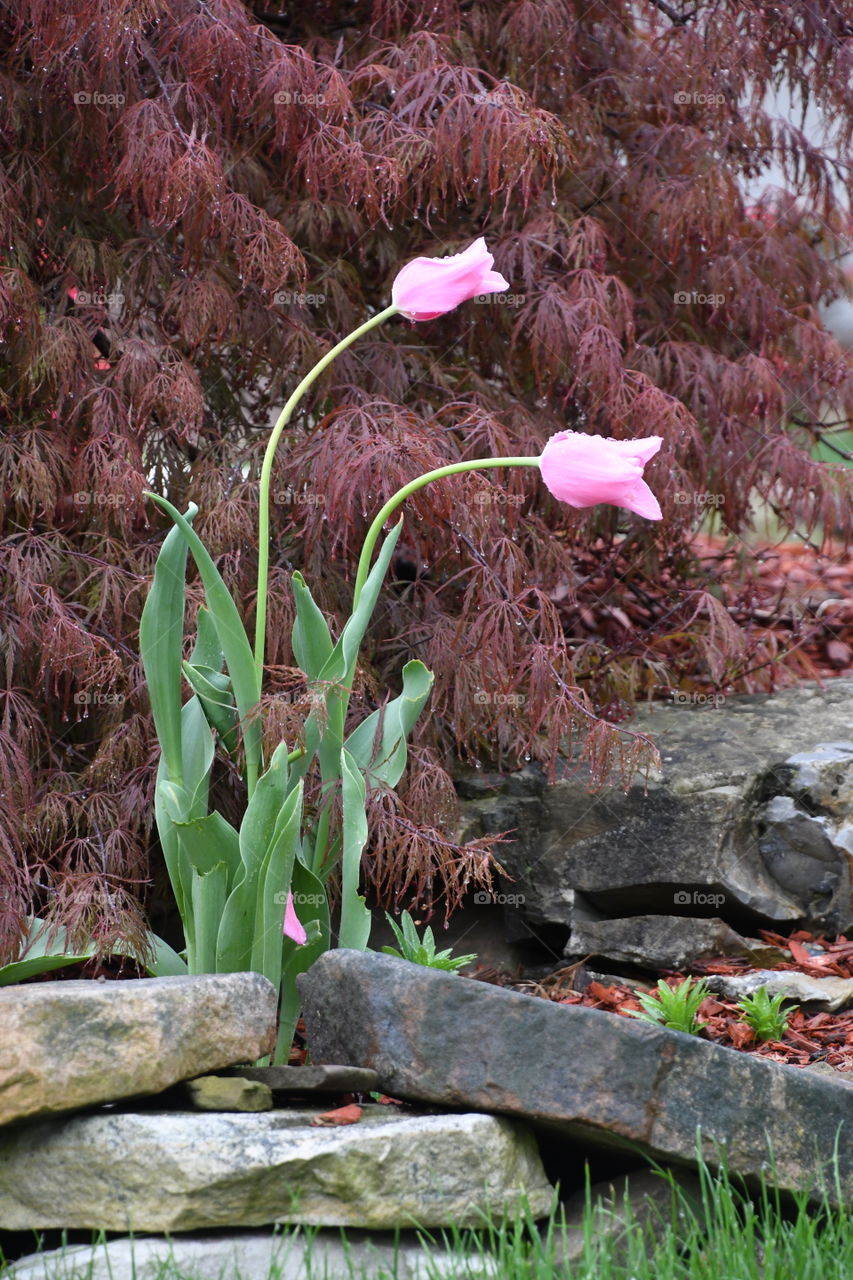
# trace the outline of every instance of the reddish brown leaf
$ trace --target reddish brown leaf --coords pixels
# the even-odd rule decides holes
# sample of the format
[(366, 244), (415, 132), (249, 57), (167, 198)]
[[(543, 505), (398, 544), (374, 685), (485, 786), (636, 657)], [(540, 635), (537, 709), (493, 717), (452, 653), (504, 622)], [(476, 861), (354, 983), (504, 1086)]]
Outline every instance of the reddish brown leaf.
[(318, 1115), (310, 1122), (312, 1126), (321, 1127), (332, 1127), (349, 1125), (357, 1123), (363, 1114), (363, 1108), (356, 1104), (349, 1104)]

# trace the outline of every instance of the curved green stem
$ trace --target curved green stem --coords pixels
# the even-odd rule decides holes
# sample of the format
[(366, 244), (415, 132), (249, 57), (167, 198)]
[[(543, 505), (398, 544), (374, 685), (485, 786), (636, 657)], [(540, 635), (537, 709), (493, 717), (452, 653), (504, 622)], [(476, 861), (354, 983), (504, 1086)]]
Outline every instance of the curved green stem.
[(264, 456), (261, 472), (259, 490), (258, 536), (259, 540), (255, 641), (254, 655), (259, 689), (262, 685), (265, 648), (267, 589), (268, 584), (270, 523), (269, 517), (271, 476), (275, 452), (281, 436), (291, 417), (294, 410), (306, 391), (335, 358), (362, 335), (385, 320), (398, 313), (398, 308), (392, 305), (372, 317), (329, 350), (299, 383), (283, 408), (273, 428)]
[(356, 606), (368, 575), (374, 547), (389, 516), (413, 493), (435, 480), (468, 471), (486, 468), (521, 466), (539, 466), (539, 456), (506, 457), (475, 459), (446, 465), (423, 474), (403, 487), (386, 502), (374, 519), (365, 538), (357, 570), (353, 601), (353, 611)]

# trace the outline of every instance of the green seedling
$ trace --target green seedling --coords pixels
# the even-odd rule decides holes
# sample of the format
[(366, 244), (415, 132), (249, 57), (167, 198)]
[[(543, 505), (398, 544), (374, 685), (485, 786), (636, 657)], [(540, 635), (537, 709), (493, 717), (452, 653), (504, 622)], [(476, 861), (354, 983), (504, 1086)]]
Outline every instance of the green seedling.
[(697, 1035), (707, 1024), (697, 1022), (696, 1015), (702, 1002), (710, 993), (704, 980), (695, 981), (688, 977), (677, 987), (671, 987), (661, 979), (657, 985), (657, 994), (647, 993), (637, 995), (644, 1011), (628, 1010), (629, 1015), (653, 1023), (661, 1024), (667, 1028)]
[(476, 954), (453, 957), (449, 949), (436, 953), (434, 936), (431, 927), (427, 926), (424, 931), (423, 938), (419, 938), (413, 919), (408, 911), (403, 911), (400, 927), (387, 912), (386, 917), (398, 941), (399, 949), (389, 946), (382, 947), (383, 953), (395, 956), (423, 966), (455, 973), (462, 967), (476, 959)]
[(765, 985), (761, 986), (751, 995), (744, 996), (738, 1003), (737, 1008), (741, 1011), (742, 1021), (747, 1023), (753, 1031), (757, 1039), (763, 1042), (781, 1040), (788, 1027), (788, 1016), (781, 1011), (781, 1005), (786, 997), (782, 991), (771, 999)]

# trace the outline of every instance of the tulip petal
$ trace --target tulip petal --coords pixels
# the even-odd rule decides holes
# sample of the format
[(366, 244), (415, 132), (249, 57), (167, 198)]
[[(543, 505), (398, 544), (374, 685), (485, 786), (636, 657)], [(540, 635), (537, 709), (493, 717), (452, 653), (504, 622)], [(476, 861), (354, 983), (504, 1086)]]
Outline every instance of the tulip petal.
[(301, 946), (307, 942), (307, 933), (296, 914), (292, 894), (288, 891), (284, 921), (283, 934)]
[(463, 302), (482, 294), (505, 290), (510, 286), (500, 274), (492, 270), (494, 258), (487, 248), (482, 236), (460, 253), (443, 258), (418, 257), (402, 268), (395, 279), (392, 289), (392, 303), (407, 317), (414, 320), (427, 320), (450, 311)]
[(656, 497), (645, 481), (641, 479), (628, 501), (624, 501), (621, 505), (627, 509), (647, 519), (656, 520), (662, 519), (662, 514), (660, 506)]
[(643, 479), (643, 466), (662, 446), (662, 437), (649, 437), (638, 440), (616, 440), (569, 431), (554, 434), (547, 442), (540, 459), (540, 468), (543, 480), (555, 497), (579, 508), (605, 503), (627, 509), (650, 519), (662, 519), (662, 514), (656, 498)]

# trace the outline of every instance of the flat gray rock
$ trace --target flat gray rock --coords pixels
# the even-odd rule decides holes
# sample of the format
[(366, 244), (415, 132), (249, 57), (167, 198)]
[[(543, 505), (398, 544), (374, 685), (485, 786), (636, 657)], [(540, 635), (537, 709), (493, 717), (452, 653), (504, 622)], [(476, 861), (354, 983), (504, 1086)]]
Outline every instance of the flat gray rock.
[(257, 972), (100, 982), (80, 980), (45, 982), (0, 988), (0, 1123), (67, 1111), (137, 1095), (158, 1093), (175, 1083), (232, 1064), (255, 1061), (274, 1049), (278, 996), (272, 984)]
[[(178, 1274), (201, 1280), (268, 1280), (271, 1274), (278, 1280), (307, 1280), (309, 1273), (305, 1258), (311, 1258), (311, 1276), (323, 1280), (349, 1280), (363, 1268), (368, 1276), (386, 1272), (400, 1280), (459, 1280), (458, 1256), (439, 1248), (426, 1252), (412, 1235), (404, 1233), (398, 1245), (379, 1236), (360, 1238), (359, 1234), (347, 1233), (346, 1249), (337, 1232), (321, 1231), (308, 1238), (298, 1230), (285, 1236), (274, 1236), (268, 1231), (244, 1231), (223, 1236), (184, 1236), (169, 1240), (156, 1237), (114, 1240), (98, 1246), (75, 1246), (21, 1259), (8, 1269), (8, 1280), (126, 1280), (163, 1280), (164, 1275)], [(488, 1258), (482, 1265), (471, 1258), (464, 1273), (467, 1280), (484, 1280), (497, 1275), (497, 1269)]]
[(0, 1132), (0, 1223), (12, 1230), (64, 1227), (140, 1232), (183, 1232), (205, 1228), (254, 1227), (277, 1223), (383, 1229), (477, 1224), (486, 1210), (513, 1212), (526, 1190), (535, 1217), (546, 1213), (552, 1196), (533, 1135), (520, 1122), (481, 1114), (402, 1114), (394, 1107), (371, 1104), (356, 1124), (333, 1128), (311, 1126), (319, 1107), (257, 1113), (105, 1112), (29, 1124)]
[(275, 1093), (309, 1093), (332, 1094), (355, 1092), (365, 1094), (379, 1090), (379, 1080), (376, 1072), (369, 1069), (336, 1064), (303, 1066), (274, 1066), (254, 1068), (232, 1068), (219, 1074), (240, 1077), (265, 1084)]
[(781, 993), (787, 999), (798, 1004), (810, 1004), (823, 1011), (835, 1012), (853, 1005), (853, 980), (832, 976), (816, 978), (801, 972), (788, 970), (760, 970), (744, 975), (709, 975), (706, 979), (710, 990), (728, 999), (739, 1000), (746, 995), (752, 995), (759, 987), (766, 987), (769, 996), (774, 997)]
[(819, 1198), (823, 1182), (831, 1200), (836, 1193), (828, 1175), (835, 1141), (839, 1143), (838, 1175), (843, 1196), (853, 1201), (853, 1114), (848, 1091), (827, 1080), (682, 1033), (582, 1006), (564, 1006), (373, 953), (337, 950), (323, 955), (299, 981), (307, 1031), (315, 1058), (371, 1064), (379, 1073), (384, 1089), (394, 1096), (512, 1115), (560, 1132), (587, 1145), (638, 1148), (662, 1162), (696, 1165), (696, 1127), (701, 1127), (703, 1155), (712, 1168), (720, 1165), (722, 1148), (731, 1171), (756, 1183), (773, 1149), (779, 1186), (784, 1190), (807, 1188)]
[(662, 768), (645, 783), (640, 775), (625, 794), (616, 777), (610, 786), (591, 795), (588, 775), (559, 777), (552, 787), (534, 766), (506, 776), (466, 773), (457, 782), (462, 800), (460, 839), (509, 831), (509, 840), (500, 846), (500, 860), (510, 878), (499, 885), (512, 940), (544, 939), (550, 946), (563, 945), (568, 931), (587, 906), (611, 918), (643, 913), (721, 918), (742, 928), (795, 921), (814, 930), (834, 933), (853, 928), (851, 869), (853, 850), (853, 750), (848, 740), (853, 719), (853, 679), (844, 678), (764, 695), (738, 695), (710, 704), (651, 703), (639, 706), (628, 727), (649, 734), (660, 750)]
[(220, 1112), (257, 1112), (271, 1110), (273, 1106), (272, 1092), (267, 1085), (258, 1081), (236, 1077), (230, 1078), (217, 1075), (206, 1075), (184, 1083), (183, 1088), (187, 1101), (196, 1110)]
[(704, 919), (665, 915), (641, 915), (621, 918), (596, 920), (576, 919), (564, 952), (566, 956), (592, 955), (652, 969), (681, 969), (701, 958), (725, 955), (748, 955), (754, 946), (763, 947), (762, 943), (745, 939), (719, 918)]

